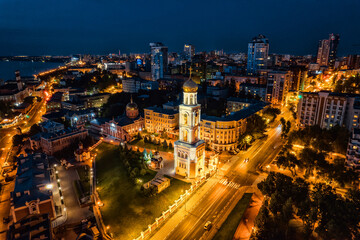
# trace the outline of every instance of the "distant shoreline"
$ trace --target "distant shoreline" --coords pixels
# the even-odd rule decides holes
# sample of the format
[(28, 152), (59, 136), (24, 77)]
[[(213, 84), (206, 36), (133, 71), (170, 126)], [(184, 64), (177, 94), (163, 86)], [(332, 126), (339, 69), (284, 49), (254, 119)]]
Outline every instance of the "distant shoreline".
[(19, 69), (21, 77), (22, 76), (32, 76), (41, 72), (64, 66), (65, 64), (64, 62), (42, 61), (26, 61), (14, 60), (4, 61), (0, 59), (0, 79), (4, 80), (6, 83), (6, 81), (15, 79), (15, 71)]

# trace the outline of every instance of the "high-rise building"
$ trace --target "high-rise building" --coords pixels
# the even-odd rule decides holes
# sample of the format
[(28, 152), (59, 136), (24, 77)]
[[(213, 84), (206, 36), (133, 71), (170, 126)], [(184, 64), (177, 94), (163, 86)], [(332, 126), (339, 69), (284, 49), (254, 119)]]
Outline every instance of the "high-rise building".
[(330, 68), (334, 68), (337, 53), (337, 49), (339, 42), (340, 39), (338, 34), (330, 34), (328, 39), (324, 39), (319, 41), (318, 51), (317, 56), (317, 63), (321, 66), (329, 66)]
[(184, 55), (186, 60), (191, 61), (193, 56), (195, 55), (195, 47), (193, 45), (189, 44), (185, 44), (184, 47)]
[(329, 67), (333, 69), (334, 67), (337, 55), (337, 50), (339, 42), (340, 39), (339, 34), (333, 34), (333, 33), (329, 35)]
[(258, 70), (266, 68), (266, 62), (268, 57), (269, 47), (269, 43), (268, 39), (264, 36), (260, 34), (258, 36), (253, 38), (251, 42), (249, 42), (248, 47), (247, 73), (249, 75), (256, 75)]
[(197, 95), (198, 85), (190, 78), (183, 86), (183, 103), (179, 107), (179, 140), (175, 142), (174, 146), (175, 170), (176, 173), (187, 178), (195, 178), (204, 175), (205, 159), (205, 142), (200, 139), (200, 129), (201, 105), (197, 103)]
[(320, 40), (319, 43), (317, 57), (317, 63), (321, 66), (328, 66), (329, 54), (330, 49), (329, 40), (327, 39), (323, 39), (325, 40)]
[(288, 94), (289, 87), (289, 83), (290, 85), (292, 75), (290, 71), (273, 71), (268, 74), (267, 81), (267, 90), (266, 101), (276, 105), (281, 105), (285, 103), (287, 92)]
[(167, 70), (168, 60), (168, 47), (164, 46), (162, 43), (158, 42), (154, 43), (149, 43), (151, 50), (151, 68), (152, 80), (155, 81), (161, 78), (163, 78), (164, 74)]

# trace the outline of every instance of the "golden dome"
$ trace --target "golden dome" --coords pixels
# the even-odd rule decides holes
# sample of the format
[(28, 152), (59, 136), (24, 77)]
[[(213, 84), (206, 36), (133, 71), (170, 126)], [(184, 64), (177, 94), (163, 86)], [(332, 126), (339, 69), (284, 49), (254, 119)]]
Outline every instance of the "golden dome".
[(190, 79), (186, 81), (183, 86), (183, 91), (189, 93), (193, 93), (197, 92), (198, 88), (198, 85), (191, 79)]

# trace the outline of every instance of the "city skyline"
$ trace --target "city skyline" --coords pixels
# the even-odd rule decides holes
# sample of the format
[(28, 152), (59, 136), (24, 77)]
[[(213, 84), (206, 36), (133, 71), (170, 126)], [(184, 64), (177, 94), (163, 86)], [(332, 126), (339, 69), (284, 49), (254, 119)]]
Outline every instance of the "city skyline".
[(291, 3), (279, 1), (275, 2), (257, 1), (257, 7), (253, 3), (233, 1), (227, 1), (219, 5), (212, 1), (183, 2), (179, 3), (158, 1), (150, 3), (143, 1), (121, 5), (114, 1), (110, 1), (105, 5), (95, 1), (86, 2), (82, 1), (44, 4), (43, 1), (28, 2), (21, 0), (16, 2), (10, 1), (0, 1), (0, 14), (4, 17), (0, 21), (0, 55), (65, 55), (81, 53), (100, 54), (123, 52), (149, 52), (148, 42), (162, 42), (169, 47), (169, 52), (182, 50), (184, 43), (192, 43), (198, 51), (208, 51), (216, 49), (222, 49), (226, 52), (246, 52), (248, 42), (255, 36), (262, 34), (268, 38), (270, 43), (270, 53), (305, 55), (309, 54), (316, 55), (318, 41), (327, 37), (329, 33), (339, 33), (341, 38), (338, 54), (340, 56), (360, 52), (359, 33), (352, 30), (356, 28), (356, 10), (360, 8), (360, 3), (355, 1), (345, 1), (339, 6), (336, 1), (323, 1), (313, 2), (309, 1), (300, 6)]

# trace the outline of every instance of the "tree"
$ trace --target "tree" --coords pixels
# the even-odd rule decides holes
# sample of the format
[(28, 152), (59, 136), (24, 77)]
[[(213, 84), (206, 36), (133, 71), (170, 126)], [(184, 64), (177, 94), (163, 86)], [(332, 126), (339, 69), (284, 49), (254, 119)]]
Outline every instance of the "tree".
[(297, 158), (294, 154), (290, 153), (286, 153), (282, 155), (279, 155), (278, 159), (277, 157), (277, 165), (278, 167), (282, 167), (286, 169), (287, 167), (292, 173), (294, 177), (296, 175), (296, 171), (295, 168), (300, 165), (300, 163)]
[(173, 149), (173, 146), (171, 142), (170, 141), (168, 147), (171, 149)]
[(163, 146), (165, 149), (168, 148), (168, 145), (165, 139), (163, 142)]
[(24, 136), (22, 135), (16, 134), (18, 135), (14, 135), (13, 138), (13, 144), (14, 146), (18, 146), (22, 144), (23, 142), (23, 140)]
[(30, 136), (36, 135), (37, 134), (41, 132), (41, 129), (39, 125), (37, 124), (33, 124), (30, 129), (27, 135)]
[(264, 117), (269, 119), (270, 122), (273, 122), (277, 116), (281, 113), (281, 110), (277, 108), (269, 107), (267, 108), (263, 111), (263, 115)]

